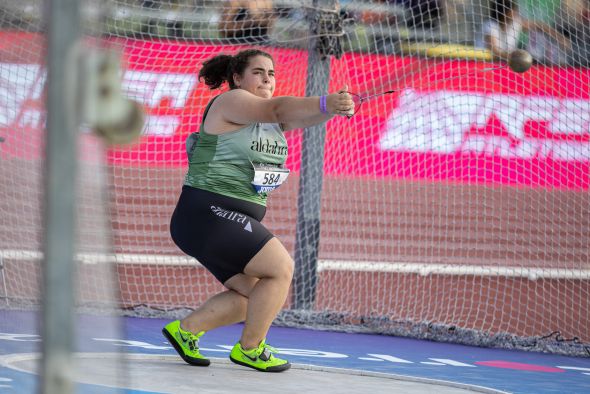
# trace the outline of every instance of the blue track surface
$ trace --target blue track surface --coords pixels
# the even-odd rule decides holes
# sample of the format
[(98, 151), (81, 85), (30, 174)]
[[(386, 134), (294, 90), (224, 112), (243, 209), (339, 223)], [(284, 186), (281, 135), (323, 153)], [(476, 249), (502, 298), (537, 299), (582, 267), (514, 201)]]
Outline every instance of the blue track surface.
[[(554, 393), (590, 393), (590, 359), (568, 357), (528, 352), (471, 347), (387, 336), (342, 333), (273, 327), (267, 341), (281, 350), (282, 354), (292, 362), (321, 366), (356, 369), (451, 381), (477, 385), (515, 393), (531, 394)], [(125, 334), (123, 338), (105, 329), (104, 318), (83, 316), (78, 323), (79, 338), (77, 352), (112, 352), (123, 348), (126, 352), (145, 354), (176, 354), (161, 334), (161, 329), (166, 321), (159, 319), (124, 318)], [(0, 333), (0, 355), (39, 352), (39, 346), (34, 313), (0, 311), (1, 326), (4, 332)], [(211, 357), (227, 357), (230, 348), (240, 336), (241, 324), (210, 331), (202, 339), (200, 343), (203, 353)], [(32, 393), (36, 391), (36, 376), (0, 367), (0, 392)], [(97, 386), (81, 385), (78, 391), (84, 393), (113, 393), (118, 391)], [(145, 391), (131, 391), (127, 393), (145, 393)]]

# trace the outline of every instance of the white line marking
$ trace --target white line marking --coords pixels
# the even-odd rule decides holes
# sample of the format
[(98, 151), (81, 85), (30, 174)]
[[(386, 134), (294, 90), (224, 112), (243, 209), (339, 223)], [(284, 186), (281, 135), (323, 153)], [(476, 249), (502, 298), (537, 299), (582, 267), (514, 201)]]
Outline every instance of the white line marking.
[(433, 361), (442, 363), (447, 365), (463, 367), (467, 367), (476, 368), (476, 366), (474, 365), (464, 363), (460, 362), (450, 359), (430, 358), (428, 359)]
[(413, 363), (413, 362), (399, 358), (390, 355), (376, 354), (367, 354), (370, 356), (385, 360), (386, 361), (388, 361), (396, 363)]
[(569, 366), (557, 366), (557, 368), (565, 369), (568, 370), (572, 370), (585, 371), (590, 372), (590, 368), (579, 367)]

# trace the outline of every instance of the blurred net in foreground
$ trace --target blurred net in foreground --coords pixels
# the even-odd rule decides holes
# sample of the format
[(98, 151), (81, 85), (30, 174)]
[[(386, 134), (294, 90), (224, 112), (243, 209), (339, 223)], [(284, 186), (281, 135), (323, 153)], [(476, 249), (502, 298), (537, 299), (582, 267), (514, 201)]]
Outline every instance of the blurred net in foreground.
[[(36, 374), (45, 377), (37, 389), (46, 392), (70, 392), (78, 372), (69, 352), (87, 351), (86, 343), (94, 329), (103, 340), (124, 338), (120, 321), (119, 287), (114, 264), (105, 257), (112, 253), (112, 233), (109, 210), (106, 152), (103, 142), (85, 130), (56, 127), (49, 119), (67, 119), (60, 124), (70, 124), (67, 120), (81, 118), (75, 108), (67, 107), (68, 100), (63, 98), (80, 88), (75, 77), (77, 64), (64, 62), (65, 78), (61, 80), (53, 67), (53, 89), (48, 88), (48, 64), (55, 64), (56, 49), (72, 49), (63, 42), (48, 45), (49, 33), (41, 28), (49, 24), (56, 31), (61, 22), (55, 19), (43, 25), (42, 18), (49, 19), (56, 13), (41, 14), (43, 2), (39, 0), (16, 4), (1, 2), (0, 97), (0, 296), (0, 332), (19, 338), (10, 349), (17, 353), (31, 352), (30, 342), (42, 344), (43, 356), (32, 355)], [(116, 385), (124, 372), (116, 349), (108, 356), (113, 359), (105, 371)], [(76, 257), (73, 266), (66, 265), (67, 259), (44, 257), (45, 250), (68, 250), (73, 246)], [(87, 28), (96, 23), (96, 13), (85, 13), (79, 23)], [(75, 233), (73, 241), (69, 236), (68, 221), (70, 209), (75, 211)], [(48, 168), (59, 168), (60, 163), (76, 174), (75, 179), (69, 173), (57, 175)], [(51, 107), (57, 111), (49, 113), (46, 97), (60, 97)], [(48, 198), (56, 188), (51, 184), (64, 186), (56, 200)], [(49, 134), (65, 136), (56, 144), (50, 144)], [(69, 201), (74, 200), (74, 206), (61, 209), (65, 204), (53, 204), (57, 200)], [(74, 294), (58, 290), (69, 288), (70, 273), (74, 284)], [(48, 229), (55, 223), (64, 233), (52, 234)], [(63, 277), (50, 274), (59, 271), (58, 266), (62, 268)], [(69, 157), (73, 158), (69, 164), (60, 159)], [(72, 186), (74, 198), (70, 192), (65, 185)], [(74, 145), (74, 153), (67, 149)], [(66, 252), (53, 255), (66, 256)], [(70, 35), (74, 45), (75, 35)]]
[[(112, 208), (107, 221), (114, 237), (113, 253), (100, 254), (93, 248), (80, 247), (84, 290), (82, 300), (91, 307), (102, 300), (103, 283), (93, 273), (106, 261), (115, 263), (124, 313), (177, 316), (222, 289), (198, 263), (183, 256), (170, 240), (167, 227), (187, 168), (183, 140), (198, 127), (205, 104), (215, 95), (196, 79), (201, 62), (219, 52), (231, 53), (258, 44), (274, 56), (278, 82), (276, 95), (304, 95), (307, 78), (308, 45), (320, 33), (342, 49), (342, 56), (330, 61), (330, 91), (347, 84), (353, 92), (366, 95), (396, 88), (397, 92), (365, 103), (352, 119), (336, 119), (328, 123), (323, 172), (314, 176), (322, 190), (319, 259), (316, 269), (302, 273), (303, 285), (314, 298), (311, 309), (294, 309), (294, 300), (285, 305), (277, 324), (363, 332), (375, 332), (464, 343), (588, 355), (590, 303), (590, 165), (590, 77), (588, 69), (555, 64), (535, 65), (527, 74), (517, 75), (506, 69), (481, 70), (498, 66), (487, 50), (476, 46), (492, 11), (489, 2), (430, 2), (430, 9), (367, 1), (342, 1), (337, 12), (308, 1), (247, 2), (236, 10), (219, 1), (112, 1), (103, 36), (123, 49), (126, 59), (124, 81), (128, 96), (143, 103), (149, 116), (142, 140), (135, 146), (108, 151)], [(0, 146), (0, 201), (2, 213), (3, 298), (7, 304), (37, 303), (39, 209), (43, 110), (38, 101), (45, 81), (37, 50), (42, 38), (31, 27), (32, 14), (13, 25), (16, 15), (6, 11), (0, 58), (0, 136), (7, 138)], [(302, 131), (289, 132), (291, 179), (271, 196), (265, 222), (294, 255)], [(81, 226), (81, 238), (94, 246), (93, 228), (101, 227), (99, 193), (81, 193), (81, 209), (89, 211), (87, 226)], [(263, 25), (240, 37), (227, 18)], [(532, 20), (545, 9), (530, 10), (522, 3), (521, 12)], [(331, 31), (317, 31), (321, 18), (332, 18)], [(574, 28), (568, 40), (579, 39)], [(553, 29), (562, 29), (555, 18)]]

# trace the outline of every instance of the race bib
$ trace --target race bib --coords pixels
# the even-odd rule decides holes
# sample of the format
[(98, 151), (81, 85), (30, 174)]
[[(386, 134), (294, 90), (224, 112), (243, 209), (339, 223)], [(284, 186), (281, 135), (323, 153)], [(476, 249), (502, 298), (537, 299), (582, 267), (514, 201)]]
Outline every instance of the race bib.
[(251, 182), (256, 193), (268, 193), (279, 187), (287, 178), (291, 170), (285, 168), (263, 164), (253, 164), (254, 170), (254, 178)]

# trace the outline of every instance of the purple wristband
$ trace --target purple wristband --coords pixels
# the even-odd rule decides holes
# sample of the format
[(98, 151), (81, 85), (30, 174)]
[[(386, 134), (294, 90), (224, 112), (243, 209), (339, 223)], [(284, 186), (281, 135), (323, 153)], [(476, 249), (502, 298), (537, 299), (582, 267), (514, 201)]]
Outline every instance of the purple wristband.
[(325, 95), (321, 95), (323, 96), (320, 96), (320, 110), (322, 114), (328, 114), (327, 107), (327, 98)]

